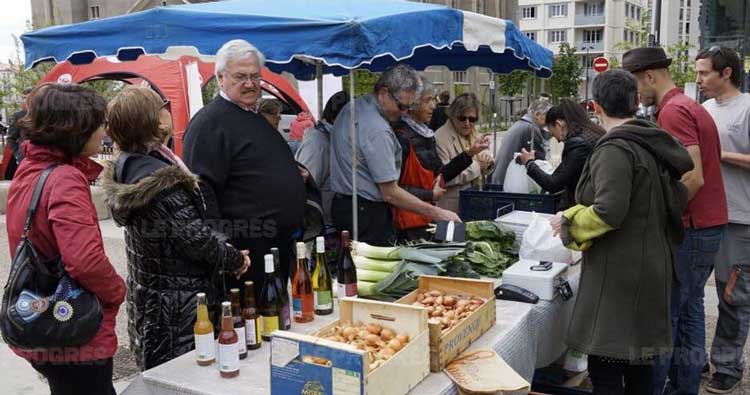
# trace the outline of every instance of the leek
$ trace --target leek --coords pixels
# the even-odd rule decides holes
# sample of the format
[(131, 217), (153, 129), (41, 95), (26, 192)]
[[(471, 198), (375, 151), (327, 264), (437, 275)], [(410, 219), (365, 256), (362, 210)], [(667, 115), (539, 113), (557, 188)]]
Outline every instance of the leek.
[(366, 243), (353, 241), (352, 244), (353, 255), (363, 256), (369, 258), (385, 260), (400, 260), (401, 258), (400, 253), (401, 247), (384, 247), (372, 246)]
[(361, 281), (357, 281), (357, 288), (358, 296), (363, 297), (369, 297), (374, 295), (376, 291), (375, 288), (376, 284), (375, 282)]
[(380, 260), (369, 258), (362, 256), (353, 256), (353, 260), (356, 268), (390, 273), (394, 271), (400, 260), (394, 260), (388, 261)]
[(375, 271), (357, 268), (356, 270), (357, 274), (357, 279), (365, 281), (377, 282), (381, 281), (387, 277), (390, 273), (389, 272)]

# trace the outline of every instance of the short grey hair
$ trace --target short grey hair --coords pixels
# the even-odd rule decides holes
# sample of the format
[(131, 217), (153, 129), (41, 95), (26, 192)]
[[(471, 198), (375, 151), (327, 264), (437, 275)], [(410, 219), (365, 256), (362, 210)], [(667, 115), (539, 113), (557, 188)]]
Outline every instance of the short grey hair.
[(435, 87), (432, 82), (423, 75), (420, 76), (421, 89), (420, 98), (424, 98), (424, 97), (428, 96), (432, 98), (435, 98), (437, 92)]
[(528, 109), (527, 114), (532, 115), (538, 113), (545, 116), (549, 109), (553, 107), (552, 103), (548, 100), (540, 99), (542, 100), (536, 100), (530, 105)]
[(262, 113), (270, 114), (274, 112), (280, 112), (284, 109), (280, 101), (276, 99), (261, 99), (260, 103), (258, 107), (258, 111)]
[(215, 74), (218, 78), (219, 73), (225, 70), (227, 63), (231, 60), (239, 60), (251, 55), (256, 57), (261, 68), (265, 65), (265, 57), (261, 51), (247, 41), (240, 39), (235, 39), (225, 43), (219, 50), (216, 55)]
[(446, 111), (446, 115), (451, 118), (461, 116), (466, 113), (470, 109), (474, 109), (476, 112), (478, 118), (480, 114), (480, 101), (474, 93), (469, 92), (457, 96), (447, 109)]
[(374, 87), (373, 93), (377, 93), (382, 88), (386, 88), (393, 95), (397, 97), (399, 93), (409, 91), (415, 93), (415, 97), (419, 97), (421, 93), (421, 84), (419, 75), (412, 67), (402, 64), (393, 67), (383, 72)]

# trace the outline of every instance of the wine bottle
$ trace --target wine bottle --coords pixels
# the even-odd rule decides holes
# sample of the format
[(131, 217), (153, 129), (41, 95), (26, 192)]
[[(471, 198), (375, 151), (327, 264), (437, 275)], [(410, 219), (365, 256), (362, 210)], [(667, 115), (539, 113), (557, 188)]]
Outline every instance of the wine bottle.
[(237, 334), (234, 328), (233, 319), (231, 309), (231, 303), (227, 301), (222, 302), (222, 314), (221, 329), (218, 340), (219, 346), (219, 364), (220, 376), (224, 378), (232, 378), (239, 375), (239, 363), (238, 340)]
[(201, 292), (197, 294), (197, 318), (194, 327), (195, 349), (196, 361), (198, 365), (203, 366), (212, 365), (215, 361), (215, 344), (213, 326), (209, 318), (206, 298), (206, 294)]
[(351, 255), (349, 233), (348, 231), (341, 231), (341, 251), (339, 255), (337, 273), (338, 271), (337, 286), (337, 293), (339, 299), (346, 297), (357, 297), (357, 278), (356, 269)]
[(316, 237), (316, 248), (315, 261), (312, 279), (314, 295), (314, 309), (316, 315), (327, 315), (333, 313), (332, 288), (332, 284), (331, 275), (327, 264), (325, 252), (325, 242), (323, 237)]
[(279, 249), (275, 247), (271, 249), (274, 261), (274, 268), (276, 275), (276, 285), (281, 295), (280, 322), (280, 328), (283, 330), (289, 330), (291, 327), (292, 318), (291, 317), (291, 304), (286, 279), (282, 279), (282, 274), (280, 270), (280, 264)]
[(279, 290), (277, 288), (277, 279), (274, 273), (274, 268), (273, 255), (268, 254), (264, 256), (265, 264), (265, 276), (261, 293), (260, 298), (261, 328), (261, 335), (263, 340), (269, 341), (273, 332), (279, 329), (280, 320), (281, 298)]
[(233, 325), (238, 337), (238, 349), (239, 359), (245, 359), (247, 356), (247, 352), (245, 334), (245, 324), (241, 314), (240, 295), (240, 290), (237, 288), (232, 288), (230, 291), (231, 309), (232, 311)]
[(297, 248), (297, 262), (295, 274), (292, 283), (292, 293), (294, 321), (298, 323), (311, 322), (314, 318), (314, 301), (312, 284), (307, 264), (306, 255), (306, 247), (304, 242), (298, 242), (296, 246)]
[(245, 324), (245, 336), (246, 346), (248, 350), (254, 350), (260, 348), (262, 343), (260, 325), (260, 319), (257, 313), (254, 292), (254, 285), (253, 281), (244, 281), (245, 293), (244, 304), (242, 312), (242, 317)]

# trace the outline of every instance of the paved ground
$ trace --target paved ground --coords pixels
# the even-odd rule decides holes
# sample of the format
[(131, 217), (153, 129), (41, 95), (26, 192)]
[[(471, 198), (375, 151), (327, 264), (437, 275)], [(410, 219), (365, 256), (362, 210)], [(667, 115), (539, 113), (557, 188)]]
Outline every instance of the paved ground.
[[(23, 360), (11, 352), (0, 338), (0, 381), (2, 385), (4, 394), (25, 395), (44, 395), (49, 394), (48, 388), (41, 377)], [(119, 344), (118, 351), (115, 357), (114, 375), (115, 385), (118, 393), (124, 389), (137, 371), (132, 355), (128, 349), (125, 310), (123, 305), (117, 318), (117, 333)], [(122, 231), (114, 226), (111, 220), (101, 222), (102, 234), (105, 241), (105, 249), (109, 258), (120, 275), (125, 276), (126, 272), (125, 247), (122, 238)], [(706, 292), (707, 348), (709, 350), (715, 329), (718, 312), (716, 307), (718, 302), (712, 278), (707, 285)], [(8, 277), (9, 261), (7, 242), (7, 235), (5, 231), (5, 218), (3, 214), (0, 218), (0, 280), (3, 284)], [(735, 395), (750, 395), (750, 374), (746, 371), (745, 380), (739, 388), (731, 394)], [(750, 350), (746, 346), (745, 353), (745, 360), (750, 362)], [(705, 390), (701, 390), (701, 394), (706, 394)], [(2, 288), (0, 288), (0, 298), (2, 295)]]

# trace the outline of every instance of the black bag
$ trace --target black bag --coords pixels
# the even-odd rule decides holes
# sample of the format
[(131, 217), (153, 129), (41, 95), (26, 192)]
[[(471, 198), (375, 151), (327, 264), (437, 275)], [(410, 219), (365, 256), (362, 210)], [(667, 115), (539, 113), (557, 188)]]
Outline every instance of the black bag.
[(81, 346), (89, 342), (98, 332), (103, 317), (101, 305), (94, 295), (81, 287), (65, 272), (62, 260), (58, 257), (48, 262), (42, 262), (28, 236), (44, 185), (54, 166), (50, 166), (42, 172), (36, 184), (28, 210), (23, 232), (13, 260), (8, 280), (5, 286), (0, 313), (0, 328), (5, 342), (14, 347), (28, 350), (57, 348)]

